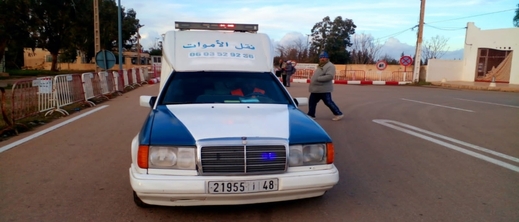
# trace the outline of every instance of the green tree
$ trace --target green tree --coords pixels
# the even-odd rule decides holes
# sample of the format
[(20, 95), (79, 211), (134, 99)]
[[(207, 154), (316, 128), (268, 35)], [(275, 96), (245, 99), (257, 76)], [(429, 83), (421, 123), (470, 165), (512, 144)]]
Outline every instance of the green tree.
[(145, 25), (140, 24), (138, 19), (135, 17), (137, 17), (137, 13), (133, 9), (129, 9), (128, 12), (122, 14), (124, 15), (122, 23), (122, 27), (123, 31), (122, 33), (123, 43), (123, 47), (127, 49), (128, 50), (132, 48), (137, 42), (137, 32), (139, 28), (139, 27), (143, 27)]
[(60, 50), (70, 46), (72, 39), (72, 31), (73, 23), (77, 18), (76, 3), (72, 0), (30, 0), (31, 4), (31, 9), (30, 16), (36, 20), (36, 34), (35, 36), (37, 47), (45, 48), (52, 54), (52, 62), (51, 71), (57, 71), (58, 53), (59, 55)]
[(515, 27), (519, 27), (519, 3), (517, 6), (518, 8), (516, 10), (516, 14), (513, 19), (513, 22)]
[(150, 55), (158, 56), (162, 56), (162, 41), (157, 41), (160, 39), (158, 38), (155, 39), (157, 40), (153, 47), (149, 48), (149, 50), (148, 51)]
[(375, 64), (379, 56), (380, 51), (382, 47), (382, 45), (376, 41), (372, 35), (368, 34), (355, 34), (353, 36), (352, 45), (349, 49), (351, 50), (350, 56), (350, 60), (352, 64)]
[[(79, 50), (84, 53), (88, 63), (95, 55), (93, 8), (93, 0), (74, 0), (77, 2), (81, 2), (82, 9), (79, 13), (78, 19), (74, 21), (74, 24), (72, 33), (74, 41), (72, 42), (72, 46), (67, 49), (67, 51), (72, 51)], [(118, 50), (118, 8), (114, 0), (109, 0), (105, 1), (99, 1), (100, 41), (101, 49), (116, 51)], [(122, 31), (123, 47), (127, 49), (131, 48), (136, 40), (133, 39), (137, 31), (137, 27), (140, 25), (139, 21), (136, 17), (136, 13), (132, 8), (126, 12), (124, 7), (121, 7), (122, 15)]]
[(350, 38), (355, 32), (356, 25), (354, 23), (351, 19), (344, 19), (340, 16), (336, 17), (332, 22), (329, 16), (326, 16), (322, 21), (315, 24), (311, 31), (312, 40), (310, 48), (310, 55), (315, 63), (317, 62), (319, 53), (323, 51), (327, 51), (330, 57), (330, 61), (337, 64), (345, 64), (349, 62), (350, 53), (346, 48), (352, 46)]
[(149, 52), (150, 55), (162, 56), (162, 49), (160, 48), (151, 48)]
[[(51, 70), (57, 71), (58, 54), (60, 60), (72, 61), (76, 59), (78, 50), (86, 54), (87, 62), (95, 55), (93, 11), (93, 0), (0, 0), (0, 59), (9, 43), (9, 53), (23, 54), (23, 47), (40, 47), (48, 50), (52, 56), (52, 65)], [(100, 32), (101, 48), (109, 50), (116, 49), (118, 38), (117, 12), (118, 8), (114, 0), (100, 0), (99, 4)], [(127, 11), (122, 7), (123, 24), (122, 28), (123, 46), (130, 50), (137, 40), (135, 35), (140, 24), (133, 9)]]
[(18, 46), (26, 43), (30, 36), (34, 19), (29, 18), (29, 13), (30, 9), (28, 0), (0, 0), (0, 60), (4, 57), (5, 53), (5, 49), (9, 46), (9, 51), (14, 52), (18, 51), (19, 47)]

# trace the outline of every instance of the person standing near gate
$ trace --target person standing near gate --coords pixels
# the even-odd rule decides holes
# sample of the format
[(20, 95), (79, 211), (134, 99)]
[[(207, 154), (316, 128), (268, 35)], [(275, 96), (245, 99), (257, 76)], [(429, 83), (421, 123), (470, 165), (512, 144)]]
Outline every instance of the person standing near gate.
[(295, 64), (296, 66), (296, 62), (292, 60), (290, 60), (286, 62), (285, 73), (286, 71), (286, 82), (284, 82), (284, 84), (286, 87), (290, 87), (291, 77), (296, 71)]
[(275, 73), (277, 77), (282, 77), (283, 70), (284, 66), (284, 62), (285, 63), (281, 57), (279, 60), (278, 68), (277, 66), (276, 69)]
[(287, 67), (288, 61), (281, 61), (280, 59), (280, 69), (282, 70), (281, 72), (282, 82), (284, 86), (287, 86), (287, 69), (286, 71)]
[(319, 101), (323, 100), (324, 104), (328, 107), (335, 116), (331, 120), (337, 121), (343, 118), (344, 116), (343, 114), (333, 101), (331, 93), (333, 92), (333, 80), (336, 73), (336, 69), (334, 64), (329, 61), (329, 57), (327, 52), (322, 52), (319, 56), (319, 64), (315, 70), (310, 82), (309, 87), (310, 96), (309, 99), (309, 109), (307, 115), (315, 119), (316, 107)]

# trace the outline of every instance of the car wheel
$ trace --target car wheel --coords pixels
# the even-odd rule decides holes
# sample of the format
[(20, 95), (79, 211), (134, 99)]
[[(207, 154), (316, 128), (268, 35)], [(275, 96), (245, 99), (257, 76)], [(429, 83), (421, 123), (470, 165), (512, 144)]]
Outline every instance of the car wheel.
[(133, 198), (135, 203), (138, 207), (145, 208), (150, 207), (151, 205), (144, 203), (137, 195), (135, 191), (133, 191)]

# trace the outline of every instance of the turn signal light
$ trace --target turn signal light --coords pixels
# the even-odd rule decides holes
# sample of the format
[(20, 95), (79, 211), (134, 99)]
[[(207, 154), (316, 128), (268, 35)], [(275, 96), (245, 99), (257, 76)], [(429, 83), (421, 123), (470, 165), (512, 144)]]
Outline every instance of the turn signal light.
[(146, 169), (148, 168), (149, 150), (149, 146), (144, 145), (140, 145), (138, 149), (137, 159), (137, 163), (140, 168)]
[(328, 143), (326, 144), (327, 152), (327, 164), (332, 164), (334, 161), (334, 147), (333, 143)]

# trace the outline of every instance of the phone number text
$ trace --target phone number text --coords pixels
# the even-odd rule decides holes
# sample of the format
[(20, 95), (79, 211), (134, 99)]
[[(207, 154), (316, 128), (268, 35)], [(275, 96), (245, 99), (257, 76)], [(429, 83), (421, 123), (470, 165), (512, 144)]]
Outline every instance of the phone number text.
[(188, 55), (189, 58), (208, 58), (212, 57), (221, 58), (226, 58), (243, 59), (247, 59), (254, 60), (255, 56), (252, 54), (243, 53), (229, 52), (190, 52)]

